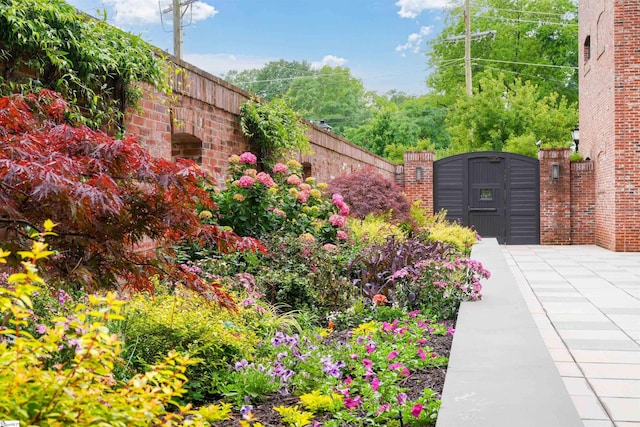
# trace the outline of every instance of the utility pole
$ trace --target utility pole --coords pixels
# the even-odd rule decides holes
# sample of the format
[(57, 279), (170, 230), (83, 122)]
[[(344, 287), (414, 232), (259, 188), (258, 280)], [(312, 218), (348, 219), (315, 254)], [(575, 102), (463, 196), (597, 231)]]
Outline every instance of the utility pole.
[(174, 44), (173, 53), (178, 59), (182, 59), (182, 20), (183, 12), (182, 8), (185, 7), (184, 12), (186, 12), (190, 6), (199, 0), (173, 0), (171, 5), (163, 10), (161, 10), (161, 16), (167, 13), (172, 13), (173, 17), (173, 26)]
[(174, 46), (173, 52), (175, 57), (182, 60), (182, 21), (181, 4), (180, 0), (173, 0), (173, 24)]
[(465, 75), (466, 91), (467, 95), (472, 96), (472, 85), (471, 62), (471, 37), (470, 14), (470, 0), (465, 0), (464, 11), (465, 37), (465, 53), (464, 57), (465, 67)]

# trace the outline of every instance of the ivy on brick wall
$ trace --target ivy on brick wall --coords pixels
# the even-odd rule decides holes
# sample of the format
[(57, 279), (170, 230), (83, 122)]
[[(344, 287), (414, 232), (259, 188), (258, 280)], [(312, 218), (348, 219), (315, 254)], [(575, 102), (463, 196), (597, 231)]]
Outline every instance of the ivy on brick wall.
[(170, 90), (163, 62), (154, 52), (150, 46), (140, 38), (111, 26), (103, 21), (90, 18), (61, 0), (0, 0), (0, 95), (35, 92), (43, 88), (51, 89), (62, 94), (73, 106), (69, 113), (69, 118), (96, 128), (119, 130), (123, 128), (123, 119), (126, 108), (134, 106), (141, 95), (141, 90), (134, 82), (147, 82), (166, 92)]
[(281, 99), (275, 99), (270, 102), (259, 102), (251, 99), (241, 106), (240, 124), (244, 134), (257, 144), (260, 153), (260, 161), (266, 166), (271, 166), (280, 159), (291, 156), (295, 151), (310, 152), (310, 145), (306, 135), (307, 128), (302, 122), (300, 116)]

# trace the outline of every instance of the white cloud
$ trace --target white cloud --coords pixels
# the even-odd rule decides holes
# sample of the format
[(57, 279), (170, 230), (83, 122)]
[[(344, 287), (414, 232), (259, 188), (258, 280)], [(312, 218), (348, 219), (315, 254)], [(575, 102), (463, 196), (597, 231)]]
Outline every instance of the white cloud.
[(403, 18), (415, 18), (422, 13), (422, 11), (429, 9), (436, 9), (449, 8), (453, 6), (453, 0), (398, 0), (395, 5), (401, 7), (397, 14)]
[(341, 58), (333, 55), (325, 55), (321, 61), (314, 61), (310, 64), (312, 69), (320, 69), (325, 66), (336, 67), (342, 66), (348, 62), (345, 58)]
[(425, 37), (430, 34), (432, 30), (432, 26), (421, 26), (419, 33), (413, 33), (408, 36), (407, 43), (399, 45), (395, 48), (396, 52), (404, 53), (404, 51), (411, 51), (415, 53), (420, 53)]
[(219, 77), (231, 70), (235, 70), (239, 71), (251, 69), (258, 69), (263, 67), (267, 63), (274, 60), (273, 58), (256, 57), (228, 54), (184, 54), (184, 60), (214, 75)]
[[(131, 25), (158, 24), (161, 22), (160, 17), (160, 9), (164, 10), (171, 6), (172, 2), (168, 0), (162, 0), (160, 3), (156, 0), (103, 0), (104, 4), (113, 8), (115, 12), (115, 21), (116, 25)], [(203, 20), (213, 16), (219, 12), (212, 6), (202, 1), (197, 1), (189, 6), (193, 9), (186, 14), (191, 17), (193, 22)], [(164, 15), (166, 20), (171, 21), (173, 15), (170, 13)]]

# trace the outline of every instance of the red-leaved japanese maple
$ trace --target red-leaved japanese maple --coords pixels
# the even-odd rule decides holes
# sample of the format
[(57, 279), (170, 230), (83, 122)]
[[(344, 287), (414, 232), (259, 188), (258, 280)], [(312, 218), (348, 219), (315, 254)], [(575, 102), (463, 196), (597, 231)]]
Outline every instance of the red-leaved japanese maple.
[[(48, 218), (59, 224), (48, 242), (59, 254), (50, 258), (46, 273), (49, 280), (56, 278), (92, 289), (127, 286), (137, 290), (152, 289), (151, 276), (156, 274), (172, 276), (186, 285), (217, 300), (222, 306), (233, 307), (233, 301), (218, 284), (204, 282), (170, 262), (171, 247), (180, 240), (194, 238), (218, 245), (222, 250), (263, 249), (256, 240), (242, 238), (213, 226), (202, 226), (196, 212), (196, 206), (213, 209), (211, 200), (199, 184), (208, 178), (193, 162), (181, 161), (176, 163), (151, 156), (138, 144), (133, 136), (117, 139), (84, 126), (75, 126), (65, 122), (66, 103), (58, 94), (43, 89), (39, 94), (19, 95), (0, 98), (0, 237), (4, 236), (0, 245), (13, 251), (22, 247), (30, 229), (37, 229)], [(152, 241), (157, 248), (152, 251), (135, 251), (136, 246)]]

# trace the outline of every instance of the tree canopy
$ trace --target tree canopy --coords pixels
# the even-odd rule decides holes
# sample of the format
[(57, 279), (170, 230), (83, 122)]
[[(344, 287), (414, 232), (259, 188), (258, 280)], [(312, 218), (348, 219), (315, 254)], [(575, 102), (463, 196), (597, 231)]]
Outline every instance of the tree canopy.
[[(570, 103), (577, 101), (578, 84), (578, 51), (577, 2), (570, 0), (473, 0), (471, 12), (471, 28), (472, 36), (471, 51), (474, 94), (483, 91), (479, 76), (484, 72), (503, 71), (507, 81), (517, 78), (532, 81), (544, 97), (554, 92), (567, 98)], [(433, 70), (428, 79), (428, 83), (436, 92), (445, 96), (449, 104), (465, 86), (464, 60), (464, 11), (462, 5), (450, 10), (446, 25), (441, 34), (430, 42), (429, 63)]]

